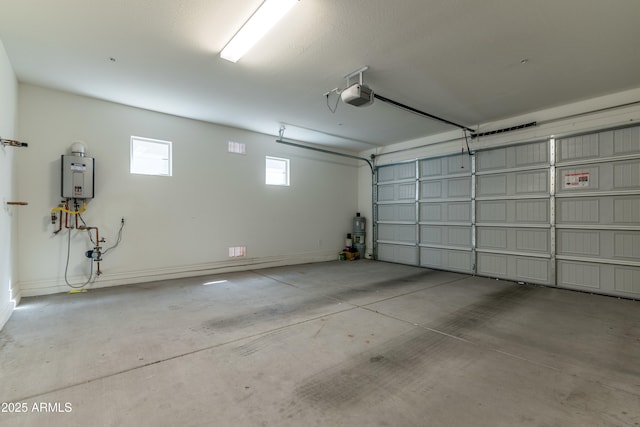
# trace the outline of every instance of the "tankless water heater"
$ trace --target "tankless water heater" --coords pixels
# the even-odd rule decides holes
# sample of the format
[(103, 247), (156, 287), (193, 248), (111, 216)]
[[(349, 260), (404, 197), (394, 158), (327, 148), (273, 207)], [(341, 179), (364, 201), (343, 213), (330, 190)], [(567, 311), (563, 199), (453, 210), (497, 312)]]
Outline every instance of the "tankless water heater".
[(94, 158), (82, 156), (68, 155), (62, 155), (61, 160), (61, 197), (66, 198), (86, 199), (94, 197)]

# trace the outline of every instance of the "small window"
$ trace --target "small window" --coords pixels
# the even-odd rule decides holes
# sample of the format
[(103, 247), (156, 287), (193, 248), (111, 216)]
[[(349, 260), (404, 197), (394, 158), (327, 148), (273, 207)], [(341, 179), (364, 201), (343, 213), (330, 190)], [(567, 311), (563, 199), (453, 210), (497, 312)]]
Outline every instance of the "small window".
[(290, 186), (289, 167), (289, 159), (279, 158), (267, 156), (266, 159), (266, 185)]
[(139, 174), (165, 176), (172, 176), (172, 142), (132, 136), (130, 148), (130, 173), (135, 174)]

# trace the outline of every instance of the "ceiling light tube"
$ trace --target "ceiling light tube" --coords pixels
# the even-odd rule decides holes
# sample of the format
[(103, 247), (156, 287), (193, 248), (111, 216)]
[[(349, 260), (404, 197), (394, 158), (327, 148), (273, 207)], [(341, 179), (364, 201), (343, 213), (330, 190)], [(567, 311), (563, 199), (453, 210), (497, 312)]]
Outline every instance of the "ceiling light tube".
[(228, 43), (220, 53), (220, 57), (224, 59), (235, 63), (283, 17), (292, 7), (298, 0), (266, 0)]

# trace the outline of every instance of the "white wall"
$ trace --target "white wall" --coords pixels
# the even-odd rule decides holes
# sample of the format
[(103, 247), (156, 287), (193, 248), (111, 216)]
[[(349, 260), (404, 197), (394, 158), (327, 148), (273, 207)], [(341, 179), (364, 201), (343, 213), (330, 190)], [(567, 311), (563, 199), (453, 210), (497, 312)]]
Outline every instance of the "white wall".
[[(89, 225), (96, 225), (107, 239), (106, 247), (114, 243), (121, 216), (126, 219), (122, 244), (105, 257), (102, 266), (103, 274), (93, 286), (104, 286), (241, 269), (336, 259), (357, 208), (357, 164), (351, 160), (277, 144), (274, 137), (148, 111), (29, 85), (19, 85), (19, 133), (31, 146), (18, 160), (19, 195), (30, 203), (19, 223), (18, 273), (23, 297), (65, 291), (64, 276), (68, 234), (53, 236), (49, 210), (60, 201), (60, 156), (67, 153), (73, 141), (82, 140), (87, 147), (87, 155), (96, 158), (95, 195), (83, 217)], [(173, 141), (173, 177), (130, 175), (129, 170), (129, 142), (132, 135)], [(92, 247), (84, 233), (73, 231), (69, 275), (73, 285), (87, 279), (90, 263), (82, 254)], [(276, 187), (264, 185), (265, 155), (291, 158), (291, 187)], [(247, 143), (247, 156), (228, 154), (228, 140)], [(229, 246), (247, 246), (247, 257), (228, 259)]]
[[(471, 151), (484, 148), (564, 136), (612, 127), (628, 125), (640, 122), (640, 88), (622, 92), (509, 118), (496, 122), (486, 123), (479, 126), (479, 132), (483, 132), (505, 128), (535, 121), (538, 126), (470, 141)], [(390, 145), (358, 153), (363, 157), (376, 156), (375, 165), (380, 165), (396, 163), (409, 160), (455, 154), (459, 154), (463, 145), (463, 133), (457, 129), (446, 133)], [(372, 218), (372, 203), (371, 180), (362, 166), (359, 175), (358, 198), (358, 209), (364, 216)], [(372, 221), (367, 222), (367, 253), (372, 249)]]
[[(24, 148), (0, 147), (0, 200), (1, 204), (0, 209), (0, 330), (6, 322), (11, 314), (15, 302), (19, 301), (20, 296), (16, 285), (15, 264), (14, 252), (16, 246), (15, 242), (17, 217), (21, 212), (22, 207), (10, 207), (6, 205), (6, 201), (15, 201), (15, 150), (24, 150)], [(17, 80), (1, 40), (0, 42), (0, 137), (11, 139), (16, 139), (15, 133), (17, 94)]]

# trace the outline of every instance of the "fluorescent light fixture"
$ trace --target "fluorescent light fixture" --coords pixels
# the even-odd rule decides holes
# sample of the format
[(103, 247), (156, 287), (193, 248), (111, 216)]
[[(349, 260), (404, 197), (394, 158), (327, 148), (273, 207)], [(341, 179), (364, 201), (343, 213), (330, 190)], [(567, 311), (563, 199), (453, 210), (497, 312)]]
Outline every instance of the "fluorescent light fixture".
[(220, 53), (220, 57), (224, 59), (235, 63), (285, 15), (298, 0), (266, 0), (235, 35)]

